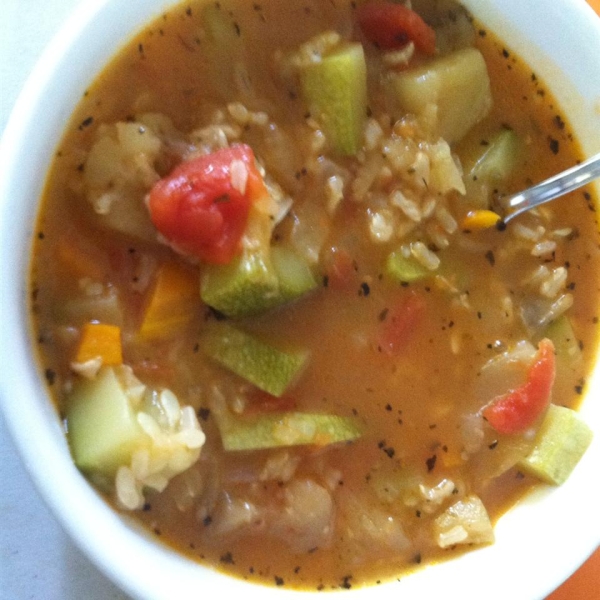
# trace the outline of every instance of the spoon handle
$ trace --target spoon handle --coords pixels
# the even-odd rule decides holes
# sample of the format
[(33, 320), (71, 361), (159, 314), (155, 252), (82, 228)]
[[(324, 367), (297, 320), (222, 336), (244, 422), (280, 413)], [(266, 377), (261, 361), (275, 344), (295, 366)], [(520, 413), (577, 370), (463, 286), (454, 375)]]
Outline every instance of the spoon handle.
[(503, 219), (504, 223), (524, 212), (584, 186), (600, 176), (600, 153), (565, 171), (521, 192), (496, 199), (500, 214), (504, 214)]

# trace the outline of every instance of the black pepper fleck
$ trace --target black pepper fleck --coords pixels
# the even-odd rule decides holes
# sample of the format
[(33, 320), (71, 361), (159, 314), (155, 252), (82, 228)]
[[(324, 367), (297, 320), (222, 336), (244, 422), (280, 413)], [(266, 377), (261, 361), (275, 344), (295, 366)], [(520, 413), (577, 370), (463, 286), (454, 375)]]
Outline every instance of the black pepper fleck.
[(53, 385), (55, 383), (56, 379), (56, 373), (53, 369), (49, 368), (48, 367), (45, 371), (45, 377), (49, 385)]
[(91, 115), (81, 122), (78, 128), (80, 130), (82, 130), (88, 127), (93, 123), (94, 119)]
[(437, 459), (437, 455), (434, 454), (434, 455), (430, 457), (426, 460), (426, 464), (428, 472), (431, 472), (435, 467)]
[(350, 580), (354, 577), (351, 575), (347, 575), (342, 578), (342, 581), (340, 588), (341, 587), (345, 589), (350, 589), (352, 586)]

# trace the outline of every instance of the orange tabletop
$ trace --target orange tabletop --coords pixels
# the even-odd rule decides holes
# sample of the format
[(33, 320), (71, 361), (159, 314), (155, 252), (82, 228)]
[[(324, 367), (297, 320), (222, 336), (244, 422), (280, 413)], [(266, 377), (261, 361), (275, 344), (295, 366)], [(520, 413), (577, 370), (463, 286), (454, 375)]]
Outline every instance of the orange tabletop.
[(600, 549), (598, 549), (586, 563), (568, 580), (547, 598), (547, 600), (600, 600)]
[(593, 9), (599, 14), (600, 14), (600, 0), (588, 0), (588, 2)]
[[(547, 600), (600, 600), (600, 549), (598, 549), (586, 563), (569, 579), (560, 587), (547, 598)], [(600, 15), (600, 0), (587, 0), (590, 6)]]

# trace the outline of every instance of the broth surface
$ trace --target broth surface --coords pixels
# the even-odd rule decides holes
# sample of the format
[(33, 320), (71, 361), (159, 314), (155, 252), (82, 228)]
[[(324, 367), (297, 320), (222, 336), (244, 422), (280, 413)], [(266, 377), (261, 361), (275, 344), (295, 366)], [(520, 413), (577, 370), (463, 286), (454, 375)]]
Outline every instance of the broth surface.
[[(41, 361), (59, 411), (68, 418), (72, 389), (85, 374), (72, 368), (85, 323), (100, 322), (120, 327), (124, 363), (150, 389), (170, 389), (182, 405), (192, 406), (207, 439), (197, 460), (160, 491), (144, 488), (144, 501), (134, 513), (158, 538), (202, 562), (251, 581), (302, 589), (349, 588), (399, 578), (419, 564), (446, 559), (470, 547), (459, 541), (440, 548), (439, 518), (456, 502), (479, 498), (493, 523), (538, 481), (517, 464), (530, 447), (539, 422), (518, 435), (498, 433), (482, 418), (481, 411), (494, 397), (522, 384), (539, 343), (554, 323), (567, 321), (573, 333), (567, 360), (558, 351), (552, 403), (577, 409), (596, 350), (599, 252), (595, 205), (589, 191), (578, 191), (510, 224), (505, 231), (462, 227), (467, 210), (482, 208), (480, 197), (522, 189), (578, 162), (581, 152), (558, 106), (524, 61), (453, 6), (424, 0), (412, 4), (438, 32), (438, 53), (448, 54), (474, 45), (485, 58), (494, 103), (488, 114), (451, 147), (467, 186), (465, 195), (454, 189), (439, 192), (416, 178), (421, 159), (431, 161), (437, 139), (414, 115), (392, 114), (382, 83), (388, 70), (379, 48), (367, 40), (356, 24), (356, 2), (222, 1), (217, 3), (193, 2), (164, 14), (129, 43), (87, 91), (71, 121), (52, 166), (40, 215), (32, 265), (32, 305)], [(301, 297), (253, 316), (227, 317), (199, 299), (176, 306), (186, 317), (169, 331), (147, 338), (139, 333), (158, 272), (163, 265), (177, 265), (198, 288), (207, 266), (183, 257), (158, 240), (147, 213), (146, 198), (157, 179), (167, 176), (180, 163), (215, 149), (222, 134), (232, 143), (248, 143), (284, 205), (287, 197), (294, 201), (273, 229), (270, 245), (291, 248), (306, 261), (318, 287)], [(379, 135), (355, 156), (336, 153), (308, 108), (289, 60), (304, 43), (328, 30), (363, 45), (368, 71), (368, 109), (365, 118)], [(252, 419), (291, 412), (340, 416), (357, 425), (361, 436), (350, 441), (234, 451), (223, 451), (218, 414)], [(286, 351), (308, 350), (308, 363), (280, 397), (262, 391), (203, 352), (206, 331), (229, 324)], [(487, 187), (469, 176), (470, 159), (503, 131), (515, 132), (523, 154), (507, 176)], [(146, 147), (121, 162), (135, 174), (128, 179), (117, 168), (108, 186), (91, 180), (110, 168), (92, 161), (102, 139), (126, 147), (129, 126), (150, 132), (161, 144), (156, 156)], [(385, 268), (389, 255), (404, 248), (407, 255), (440, 262), (413, 281), (401, 281)], [(412, 158), (404, 169), (401, 205), (389, 204), (395, 182), (390, 147), (399, 140)], [(132, 200), (135, 227), (107, 221), (114, 191)], [(123, 510), (110, 476), (86, 472), (117, 510)], [(364, 194), (361, 177), (369, 178), (368, 165), (377, 165)], [(227, 47), (215, 41), (212, 27), (221, 32)], [(526, 360), (512, 352), (527, 343)], [(411, 68), (428, 60), (417, 53)]]

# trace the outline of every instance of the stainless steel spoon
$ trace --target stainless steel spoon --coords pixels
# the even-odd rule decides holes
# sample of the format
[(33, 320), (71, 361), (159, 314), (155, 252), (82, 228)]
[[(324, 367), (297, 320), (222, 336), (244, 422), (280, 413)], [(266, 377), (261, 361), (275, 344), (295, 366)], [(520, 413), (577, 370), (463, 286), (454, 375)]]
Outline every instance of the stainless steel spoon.
[(503, 229), (509, 221), (522, 213), (562, 196), (583, 186), (600, 177), (600, 153), (591, 158), (538, 184), (523, 191), (507, 196), (498, 196), (492, 200), (492, 210), (500, 215), (501, 219), (496, 225), (499, 229)]

